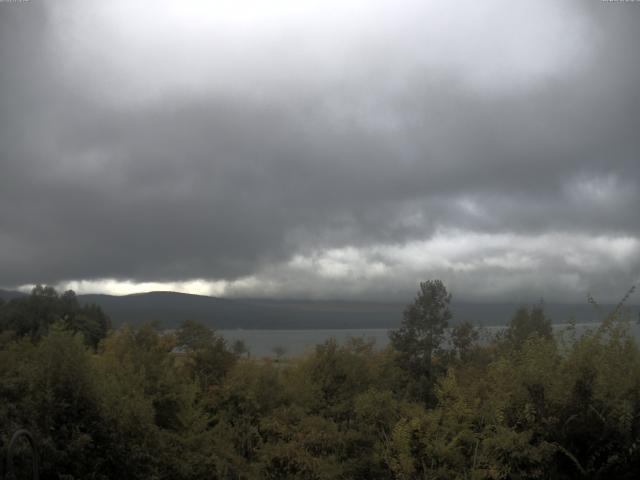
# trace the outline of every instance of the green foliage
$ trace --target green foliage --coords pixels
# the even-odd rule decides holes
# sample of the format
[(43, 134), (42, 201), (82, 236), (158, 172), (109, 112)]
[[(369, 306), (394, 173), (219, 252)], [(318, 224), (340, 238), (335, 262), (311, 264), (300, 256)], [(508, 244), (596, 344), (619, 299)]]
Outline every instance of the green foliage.
[(479, 339), (479, 333), (476, 327), (472, 323), (465, 321), (454, 326), (451, 330), (451, 343), (453, 354), (463, 361), (468, 359), (477, 343)]
[(553, 333), (552, 329), (551, 322), (546, 316), (541, 305), (530, 308), (520, 307), (512, 318), (504, 334), (504, 340), (511, 348), (521, 348), (524, 343), (532, 336), (536, 336), (548, 339), (552, 338)]
[[(106, 472), (112, 471), (121, 465), (130, 467), (132, 472), (146, 473), (147, 469), (135, 454), (137, 448), (128, 448), (132, 442), (112, 444), (109, 439), (116, 436), (121, 440), (129, 438), (123, 433), (133, 427), (134, 423), (116, 423), (121, 415), (126, 415), (137, 406), (130, 402), (118, 401), (113, 415), (109, 415), (108, 405), (113, 399), (113, 392), (104, 385), (110, 379), (94, 364), (94, 355), (85, 347), (81, 336), (68, 331), (63, 323), (56, 323), (50, 329), (50, 333), (36, 345), (22, 341), (1, 352), (3, 359), (0, 377), (3, 399), (11, 399), (8, 403), (9, 408), (0, 414), (1, 431), (10, 432), (21, 426), (29, 428), (38, 436), (41, 456), (43, 478), (55, 478), (59, 475), (69, 478), (111, 478)], [(121, 446), (121, 455), (115, 454), (112, 447)], [(148, 446), (143, 447), (147, 457), (152, 458)]]
[(110, 321), (98, 305), (80, 305), (74, 292), (70, 290), (59, 295), (53, 287), (37, 285), (28, 297), (13, 299), (5, 303), (0, 303), (0, 332), (10, 333), (18, 337), (28, 337), (35, 341), (46, 335), (53, 324), (57, 322), (63, 322), (68, 329), (82, 334), (86, 343), (94, 348), (107, 334), (110, 328)]
[(437, 366), (434, 361), (434, 356), (440, 349), (448, 323), (452, 316), (450, 309), (451, 296), (444, 285), (440, 280), (431, 280), (420, 283), (420, 288), (414, 302), (405, 309), (402, 324), (397, 330), (393, 330), (390, 334), (391, 345), (399, 354), (398, 359), (401, 365), (416, 381), (414, 385), (414, 392), (415, 396), (428, 402), (431, 400), (433, 383), (437, 372)]
[[(81, 315), (66, 317), (60, 312), (74, 312), (74, 296), (43, 289), (23, 304), (4, 303), (28, 321), (37, 310), (39, 321), (6, 329), (0, 338), (0, 449), (14, 430), (23, 426), (36, 433), (42, 457), (42, 478), (89, 479), (222, 479), (227, 480), (296, 479), (386, 480), (391, 479), (632, 479), (640, 469), (640, 351), (621, 309), (606, 317), (600, 326), (579, 336), (574, 325), (556, 340), (541, 309), (520, 309), (502, 337), (482, 344), (473, 325), (459, 322), (450, 332), (450, 350), (443, 345), (450, 297), (440, 283), (425, 283), (390, 348), (379, 350), (369, 341), (357, 338), (343, 344), (331, 339), (302, 357), (281, 359), (240, 358), (243, 349), (230, 348), (218, 334), (194, 322), (185, 322), (176, 333), (159, 332), (153, 325), (113, 330), (94, 347), (87, 343)], [(415, 394), (425, 381), (429, 384), (430, 400)]]
[(212, 385), (219, 384), (235, 363), (242, 350), (239, 346), (234, 350), (229, 349), (225, 340), (209, 328), (197, 322), (191, 321), (185, 321), (177, 331), (176, 340), (176, 346), (185, 352), (186, 360), (185, 366), (192, 378), (196, 380), (203, 391), (209, 389)]
[(182, 323), (177, 331), (176, 338), (176, 344), (190, 351), (195, 351), (207, 348), (209, 346), (219, 339), (212, 330), (204, 325), (195, 321), (187, 320)]

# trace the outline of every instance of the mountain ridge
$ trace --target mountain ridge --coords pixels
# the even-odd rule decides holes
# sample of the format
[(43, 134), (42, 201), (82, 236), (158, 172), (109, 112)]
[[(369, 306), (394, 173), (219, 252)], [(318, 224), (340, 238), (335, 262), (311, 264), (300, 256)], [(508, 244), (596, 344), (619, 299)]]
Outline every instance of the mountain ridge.
[[(146, 322), (155, 322), (164, 328), (173, 328), (185, 320), (195, 320), (217, 329), (346, 329), (369, 328), (395, 328), (400, 324), (404, 308), (410, 300), (405, 303), (394, 301), (385, 302), (373, 301), (243, 298), (225, 298), (169, 291), (152, 291), (121, 296), (102, 294), (82, 294), (77, 297), (82, 304), (97, 303), (111, 318), (115, 327), (124, 324), (139, 325)], [(494, 326), (505, 325), (520, 306), (527, 305), (520, 302), (474, 302), (453, 300), (452, 305), (453, 323), (466, 320), (480, 326)], [(544, 303), (545, 310), (554, 323), (564, 323), (570, 321), (572, 317), (579, 323), (599, 321), (598, 313), (586, 302), (582, 304)], [(0, 289), (0, 298), (7, 300), (26, 297), (26, 293)], [(629, 307), (632, 318), (640, 318), (640, 306), (634, 305)], [(614, 305), (601, 305), (604, 312), (613, 310)]]

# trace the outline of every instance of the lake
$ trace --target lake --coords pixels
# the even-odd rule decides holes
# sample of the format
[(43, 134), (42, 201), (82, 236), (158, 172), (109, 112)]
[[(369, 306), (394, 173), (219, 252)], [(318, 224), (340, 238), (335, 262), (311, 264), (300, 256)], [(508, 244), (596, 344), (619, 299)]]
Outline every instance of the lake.
[[(378, 348), (384, 348), (389, 342), (388, 334), (390, 329), (307, 329), (285, 330), (254, 330), (235, 329), (231, 330), (216, 330), (230, 343), (239, 340), (243, 340), (249, 349), (251, 355), (259, 357), (274, 356), (274, 349), (278, 347), (284, 348), (285, 356), (297, 356), (334, 336), (339, 343), (344, 343), (349, 337), (361, 337), (374, 339)], [(486, 338), (506, 327), (500, 326), (481, 328), (481, 338)], [(597, 327), (598, 323), (580, 323), (575, 326), (578, 333)], [(640, 325), (633, 323), (632, 327), (635, 337), (640, 339)], [(569, 326), (569, 324), (554, 324), (554, 328), (557, 332)]]

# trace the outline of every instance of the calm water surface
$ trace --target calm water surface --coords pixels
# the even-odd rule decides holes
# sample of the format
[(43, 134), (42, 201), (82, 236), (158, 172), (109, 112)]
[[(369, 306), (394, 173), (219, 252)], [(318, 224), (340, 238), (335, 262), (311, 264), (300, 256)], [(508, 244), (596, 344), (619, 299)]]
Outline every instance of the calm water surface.
[[(274, 356), (274, 349), (281, 347), (285, 349), (285, 356), (295, 356), (300, 355), (329, 339), (333, 336), (340, 343), (344, 343), (349, 337), (358, 337), (368, 339), (374, 339), (377, 348), (384, 348), (389, 342), (388, 334), (390, 329), (327, 329), (305, 330), (237, 330), (217, 330), (229, 343), (238, 340), (243, 340), (248, 347), (251, 355), (260, 357), (269, 356)], [(497, 325), (497, 327), (482, 327), (481, 332), (481, 337), (486, 339), (505, 328)], [(597, 328), (597, 323), (585, 323), (575, 325), (578, 335), (589, 329)], [(633, 323), (632, 328), (636, 338), (640, 338), (640, 325)], [(566, 328), (569, 324), (556, 324), (553, 328), (558, 332)]]

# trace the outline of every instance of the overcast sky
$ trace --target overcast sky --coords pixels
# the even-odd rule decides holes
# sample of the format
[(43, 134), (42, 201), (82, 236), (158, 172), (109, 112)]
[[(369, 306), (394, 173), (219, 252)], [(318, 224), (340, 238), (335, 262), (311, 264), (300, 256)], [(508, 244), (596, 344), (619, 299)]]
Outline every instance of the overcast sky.
[(441, 278), (458, 299), (581, 301), (589, 291), (602, 300), (619, 299), (640, 276), (640, 3), (587, 0), (456, 0), (181, 0), (33, 1), (0, 3), (0, 286), (13, 289), (43, 282), (83, 292), (125, 293), (162, 289), (231, 296), (398, 299), (412, 296), (420, 279)]

